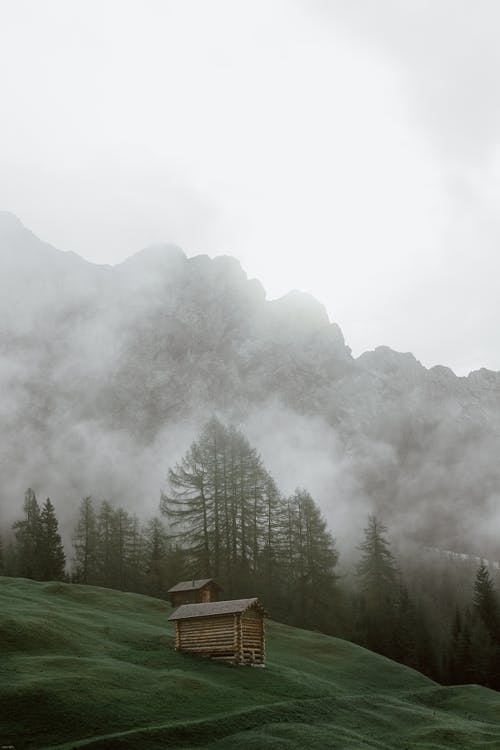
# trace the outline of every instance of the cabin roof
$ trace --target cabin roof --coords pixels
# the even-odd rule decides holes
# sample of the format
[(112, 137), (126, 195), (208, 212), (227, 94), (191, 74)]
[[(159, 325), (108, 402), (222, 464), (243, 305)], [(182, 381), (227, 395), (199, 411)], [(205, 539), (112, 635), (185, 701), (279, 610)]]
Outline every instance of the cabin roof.
[(243, 613), (253, 605), (258, 604), (263, 613), (264, 611), (257, 597), (252, 598), (195, 604), (186, 604), (179, 607), (168, 619), (171, 620), (177, 620), (202, 617), (225, 614)]
[(179, 582), (169, 589), (168, 593), (174, 592), (178, 592), (192, 590), (198, 590), (202, 588), (209, 583), (214, 584), (217, 588), (222, 589), (212, 578), (207, 578), (205, 579), (195, 579), (184, 581)]

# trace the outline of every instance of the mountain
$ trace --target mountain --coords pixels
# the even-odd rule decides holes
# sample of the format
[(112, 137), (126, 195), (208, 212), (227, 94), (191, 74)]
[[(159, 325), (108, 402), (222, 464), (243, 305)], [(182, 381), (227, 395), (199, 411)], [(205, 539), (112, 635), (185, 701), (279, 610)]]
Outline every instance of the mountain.
[(266, 669), (232, 667), (176, 653), (169, 605), (162, 600), (93, 587), (0, 578), (0, 724), (4, 746), (12, 744), (19, 750), (76, 749), (124, 750), (141, 746), (153, 750), (161, 748), (311, 748), (376, 749), (424, 748), (473, 750), (500, 746), (499, 693), (475, 685), (442, 687), (417, 672), (343, 640), (266, 621)]
[(168, 466), (180, 458), (205, 421), (214, 412), (238, 425), (261, 452), (267, 465), (285, 491), (305, 484), (319, 501), (339, 541), (358, 535), (368, 512), (381, 513), (393, 532), (430, 545), (495, 557), (500, 474), (500, 374), (483, 369), (461, 378), (445, 367), (424, 368), (411, 353), (400, 353), (383, 346), (354, 359), (338, 325), (329, 321), (325, 308), (309, 295), (296, 291), (269, 302), (260, 283), (248, 277), (233, 257), (187, 256), (175, 245), (148, 247), (117, 266), (98, 266), (40, 241), (13, 215), (0, 212), (0, 421), (4, 438), (0, 446), (0, 527), (7, 527), (16, 515), (26, 486), (52, 497), (64, 522), (71, 523), (80, 497), (89, 493), (148, 513), (155, 509)]

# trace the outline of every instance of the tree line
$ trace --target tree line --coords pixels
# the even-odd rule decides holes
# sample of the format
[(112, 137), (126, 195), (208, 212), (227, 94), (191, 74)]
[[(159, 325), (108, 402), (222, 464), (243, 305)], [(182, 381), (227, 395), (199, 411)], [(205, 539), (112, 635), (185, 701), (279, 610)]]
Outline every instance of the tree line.
[(500, 607), (490, 571), (484, 563), (479, 566), (469, 596), (459, 598), (457, 587), (445, 573), (441, 579), (449, 597), (441, 613), (435, 605), (440, 596), (432, 566), (426, 575), (416, 566), (398, 564), (387, 535), (387, 529), (375, 515), (369, 518), (358, 548), (358, 565), (339, 574), (337, 546), (315, 501), (305, 489), (298, 489), (290, 497), (283, 497), (256, 450), (241, 432), (212, 418), (178, 464), (169, 470), (166, 491), (161, 495), (160, 515), (143, 522), (125, 509), (84, 497), (72, 535), (72, 555), (67, 562), (54, 507), (49, 498), (40, 506), (32, 489), (26, 491), (20, 520), (13, 525), (13, 541), (3, 553), (0, 542), (0, 573), (42, 580), (61, 580), (137, 592), (165, 598), (169, 587), (181, 579), (214, 577), (224, 589), (224, 598), (254, 595), (261, 597), (275, 619), (345, 638), (408, 665), (444, 683), (478, 682), (500, 690)]
[(363, 553), (355, 571), (356, 581), (352, 587), (349, 611), (348, 638), (368, 648), (414, 668), (445, 684), (479, 683), (500, 691), (500, 603), (489, 568), (483, 561), (477, 568), (472, 586), (466, 581), (468, 569), (457, 570), (451, 561), (443, 564), (433, 561), (425, 572), (417, 570), (421, 565), (419, 560), (399, 566), (387, 538), (387, 528), (372, 515), (364, 532), (364, 538), (358, 549)]

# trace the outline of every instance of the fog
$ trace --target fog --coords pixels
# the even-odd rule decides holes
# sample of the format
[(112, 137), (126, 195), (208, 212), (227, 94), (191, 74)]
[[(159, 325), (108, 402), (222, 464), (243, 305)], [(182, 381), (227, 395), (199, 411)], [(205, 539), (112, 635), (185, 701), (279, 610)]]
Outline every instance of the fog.
[(120, 505), (144, 518), (156, 514), (169, 467), (179, 460), (213, 414), (241, 429), (259, 452), (282, 492), (289, 495), (298, 487), (306, 487), (320, 505), (345, 560), (353, 554), (369, 513), (378, 513), (390, 527), (393, 538), (495, 558), (498, 531), (499, 441), (499, 374), (483, 370), (461, 379), (444, 367), (427, 370), (410, 354), (401, 354), (383, 347), (354, 359), (338, 326), (330, 322), (323, 306), (310, 296), (294, 293), (269, 303), (260, 281), (249, 279), (235, 258), (198, 256), (188, 259), (180, 248), (166, 245), (150, 247), (117, 266), (98, 266), (42, 243), (14, 216), (0, 213), (1, 404), (0, 416), (4, 438), (1, 445), (0, 528), (4, 536), (20, 513), (25, 489), (31, 486), (40, 498), (52, 497), (68, 544), (78, 505), (86, 494)]
[(500, 11), (495, 1), (438, 0), (434, 2), (349, 0), (233, 3), (229, 0), (107, 0), (106, 4), (87, 0), (4, 0), (0, 13), (0, 141), (0, 207), (17, 213), (38, 235), (93, 262), (114, 265), (150, 243), (175, 242), (190, 256), (227, 254), (237, 257), (250, 275), (262, 280), (271, 299), (297, 287), (316, 296), (341, 326), (356, 356), (383, 343), (402, 351), (412, 351), (427, 367), (442, 362), (461, 375), (482, 367), (500, 370), (500, 351), (496, 329), (500, 311), (495, 279), (499, 276), (498, 236), (498, 128), (500, 101), (496, 80), (499, 53), (496, 37)]
[(146, 516), (156, 512), (168, 467), (181, 457), (212, 413), (240, 427), (260, 452), (283, 493), (304, 485), (319, 503), (345, 556), (357, 545), (368, 512), (380, 513), (396, 538), (495, 557), (499, 527), (500, 380), (498, 215), (500, 98), (497, 90), (499, 6), (493, 0), (418, 2), (353, 0), (234, 3), (229, 0), (128, 0), (122, 1), (4, 0), (0, 12), (0, 228), (0, 528), (5, 534), (18, 514), (27, 485), (55, 502), (67, 542), (81, 496), (93, 494)]

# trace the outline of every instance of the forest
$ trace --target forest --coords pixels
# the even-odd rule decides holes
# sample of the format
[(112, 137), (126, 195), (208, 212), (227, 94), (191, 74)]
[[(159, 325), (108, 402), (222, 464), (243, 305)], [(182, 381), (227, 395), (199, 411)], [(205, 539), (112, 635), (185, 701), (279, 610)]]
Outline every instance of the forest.
[(169, 587), (181, 579), (212, 577), (224, 588), (223, 599), (253, 595), (260, 597), (274, 620), (345, 638), (414, 668), (444, 684), (479, 683), (500, 691), (500, 606), (492, 569), (482, 560), (471, 571), (471, 563), (409, 549), (402, 545), (396, 554), (386, 526), (380, 518), (371, 515), (357, 547), (357, 564), (340, 566), (337, 543), (309, 491), (300, 487), (289, 497), (283, 496), (259, 455), (241, 431), (213, 417), (180, 461), (168, 470), (166, 488), (161, 497), (158, 515), (145, 521), (121, 507), (87, 496), (81, 501), (69, 551), (63, 548), (55, 507), (49, 498), (41, 505), (32, 489), (27, 489), (17, 522), (0, 536), (0, 574), (42, 580), (66, 580), (166, 598)]

